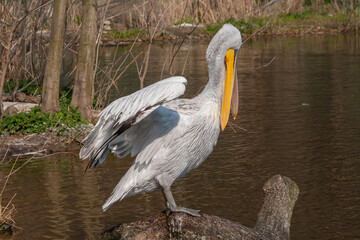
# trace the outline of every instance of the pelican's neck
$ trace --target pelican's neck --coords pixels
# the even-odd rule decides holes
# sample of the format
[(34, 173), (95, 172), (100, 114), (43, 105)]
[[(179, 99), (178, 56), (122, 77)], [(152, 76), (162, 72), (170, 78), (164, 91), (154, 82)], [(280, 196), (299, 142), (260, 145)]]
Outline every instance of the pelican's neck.
[(204, 89), (198, 96), (200, 98), (204, 98), (208, 100), (215, 101), (220, 104), (221, 104), (223, 91), (223, 87), (225, 76), (225, 71), (224, 60), (221, 58), (210, 59), (208, 62), (208, 66), (209, 80)]

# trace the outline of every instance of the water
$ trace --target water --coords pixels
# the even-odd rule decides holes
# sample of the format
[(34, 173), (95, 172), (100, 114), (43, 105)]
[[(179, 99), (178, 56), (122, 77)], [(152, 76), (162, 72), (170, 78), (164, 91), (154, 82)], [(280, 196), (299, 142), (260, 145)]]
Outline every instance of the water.
[[(240, 82), (239, 116), (221, 135), (215, 150), (202, 166), (174, 184), (173, 192), (178, 205), (199, 209), (205, 213), (216, 215), (250, 226), (254, 225), (263, 200), (262, 185), (273, 175), (282, 174), (294, 180), (300, 188), (300, 194), (293, 213), (291, 229), (291, 239), (360, 239), (360, 50), (359, 41), (354, 35), (261, 39), (247, 42), (241, 49), (238, 61), (238, 71)], [(101, 232), (121, 222), (133, 221), (159, 212), (164, 208), (162, 194), (158, 191), (129, 198), (115, 204), (105, 214), (101, 210), (101, 206), (110, 194), (113, 188), (131, 163), (131, 158), (119, 159), (112, 157), (94, 171), (83, 174), (86, 163), (71, 155), (56, 155), (32, 161), (10, 179), (6, 191), (6, 199), (17, 193), (14, 203), (17, 209), (16, 224), (23, 229), (15, 231), (14, 239), (96, 239)], [(204, 56), (208, 44), (199, 42), (185, 45), (175, 62), (176, 71), (181, 73), (188, 49), (191, 50), (184, 74), (189, 82), (185, 96), (192, 97), (207, 83), (207, 71)], [(171, 49), (171, 44), (154, 44), (145, 85), (159, 80), (165, 53)], [(135, 67), (131, 67), (117, 87), (126, 95), (140, 88)], [(106, 64), (112, 60), (114, 49), (109, 48), (103, 53), (103, 60)], [(255, 68), (269, 62), (273, 57), (277, 58), (266, 68)], [(6, 173), (12, 165), (8, 164), (2, 167), (1, 172)], [(147, 46), (137, 46), (133, 52), (144, 50)]]

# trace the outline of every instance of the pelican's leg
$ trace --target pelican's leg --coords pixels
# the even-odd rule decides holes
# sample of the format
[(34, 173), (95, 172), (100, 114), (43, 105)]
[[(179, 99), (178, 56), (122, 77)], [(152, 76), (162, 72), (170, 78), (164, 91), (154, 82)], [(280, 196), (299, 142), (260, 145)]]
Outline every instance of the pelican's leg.
[(166, 207), (172, 212), (183, 212), (189, 214), (193, 216), (200, 216), (200, 214), (195, 210), (177, 206), (173, 197), (171, 190), (171, 186), (172, 182), (169, 177), (165, 174), (163, 174), (159, 176), (158, 175), (157, 180), (162, 189), (162, 192), (164, 196), (165, 200)]
[(171, 191), (170, 187), (167, 187), (163, 189), (163, 191), (164, 195), (168, 202), (168, 208), (169, 208), (171, 212), (183, 212), (189, 214), (193, 216), (200, 216), (200, 215), (197, 210), (190, 209), (178, 206), (176, 204)]
[(162, 187), (161, 189), (164, 199), (165, 207), (166, 207), (165, 211), (166, 215), (169, 215), (170, 214), (169, 203), (165, 195), (164, 190)]

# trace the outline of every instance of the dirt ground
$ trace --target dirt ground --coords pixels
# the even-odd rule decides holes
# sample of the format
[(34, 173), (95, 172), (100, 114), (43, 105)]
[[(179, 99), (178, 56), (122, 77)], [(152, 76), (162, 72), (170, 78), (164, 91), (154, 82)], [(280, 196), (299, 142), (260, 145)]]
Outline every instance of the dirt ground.
[(19, 156), (22, 157), (31, 156), (35, 154), (50, 154), (64, 152), (69, 152), (78, 154), (81, 147), (80, 140), (70, 140), (66, 139), (62, 136), (58, 136), (53, 133), (43, 133), (41, 134), (36, 134), (24, 135), (20, 134), (1, 137), (0, 144), (0, 159), (2, 159), (6, 153), (6, 157), (15, 157)]

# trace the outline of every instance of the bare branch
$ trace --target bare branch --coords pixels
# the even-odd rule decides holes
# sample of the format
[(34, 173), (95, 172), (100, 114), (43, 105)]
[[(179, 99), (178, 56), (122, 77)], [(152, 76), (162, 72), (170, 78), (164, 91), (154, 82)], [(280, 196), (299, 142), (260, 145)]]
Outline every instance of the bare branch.
[(34, 9), (31, 10), (18, 21), (17, 24), (13, 30), (14, 31), (15, 31), (22, 21), (28, 16), (35, 11), (36, 11), (49, 4), (53, 2), (55, 0), (49, 0), (49, 1), (42, 4)]
[(253, 38), (256, 34), (263, 30), (271, 21), (271, 18), (270, 20), (266, 22), (263, 26), (255, 30), (256, 31), (252, 33), (248, 38), (244, 40), (242, 44), (246, 43), (249, 39)]

